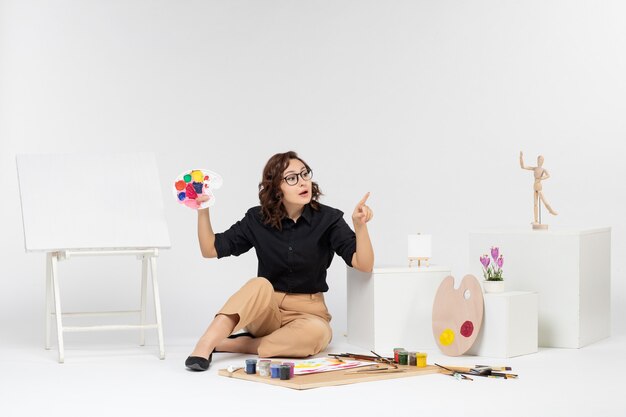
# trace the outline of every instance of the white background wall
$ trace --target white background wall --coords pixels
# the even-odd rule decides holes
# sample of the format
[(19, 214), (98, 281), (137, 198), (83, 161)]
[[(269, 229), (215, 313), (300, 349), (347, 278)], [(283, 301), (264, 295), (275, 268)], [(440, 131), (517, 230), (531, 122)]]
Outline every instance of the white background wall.
[[(273, 153), (294, 149), (310, 164), (325, 195), (322, 202), (343, 209), (348, 220), (358, 199), (368, 190), (375, 215), (370, 227), (378, 266), (405, 263), (407, 233), (433, 233), (433, 263), (450, 266), (457, 278), (468, 272), (468, 231), (486, 228), (527, 228), (532, 218), (532, 173), (519, 169), (517, 152), (524, 150), (529, 164), (542, 152), (552, 177), (544, 185), (546, 196), (560, 216), (543, 218), (553, 229), (612, 226), (612, 305), (614, 334), (626, 332), (625, 271), (621, 256), (626, 248), (626, 169), (623, 162), (626, 134), (626, 3), (619, 1), (155, 1), (0, 1), (0, 187), (4, 194), (0, 229), (0, 338), (3, 344), (43, 343), (44, 255), (25, 254), (15, 162), (16, 153), (154, 151), (158, 160), (173, 248), (160, 256), (160, 283), (167, 341), (196, 338), (228, 295), (256, 273), (255, 253), (217, 261), (202, 259), (197, 247), (194, 212), (177, 205), (169, 189), (175, 176), (188, 168), (203, 167), (222, 173), (225, 182), (211, 215), (217, 232), (227, 228), (257, 202), (256, 193), (262, 167)], [(135, 260), (77, 260), (61, 265), (64, 309), (133, 308), (137, 303), (139, 265)], [(345, 267), (337, 257), (329, 271), (327, 300), (337, 335), (346, 332)], [(94, 337), (128, 339), (128, 335), (105, 334)], [(77, 201), (89, 196), (77, 189)]]

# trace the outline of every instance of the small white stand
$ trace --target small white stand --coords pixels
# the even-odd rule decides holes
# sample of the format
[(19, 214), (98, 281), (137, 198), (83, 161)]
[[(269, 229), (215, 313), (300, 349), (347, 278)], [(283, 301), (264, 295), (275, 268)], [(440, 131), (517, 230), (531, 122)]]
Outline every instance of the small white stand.
[[(48, 351), (51, 347), (50, 338), (51, 321), (53, 316), (56, 320), (58, 347), (59, 351), (59, 363), (64, 363), (64, 347), (63, 332), (82, 332), (131, 329), (140, 329), (140, 346), (145, 345), (145, 329), (157, 329), (159, 343), (160, 359), (165, 359), (159, 292), (158, 290), (156, 257), (158, 256), (158, 249), (147, 249), (94, 250), (67, 250), (47, 253), (46, 270), (45, 346)], [(121, 256), (128, 255), (137, 256), (142, 263), (140, 310), (127, 311), (89, 312), (82, 312), (62, 313), (61, 304), (59, 286), (59, 277), (57, 265), (59, 261), (81, 256)], [(121, 315), (128, 315), (140, 314), (140, 324), (112, 325), (86, 326), (63, 326), (62, 317)], [(146, 307), (148, 271), (149, 268), (152, 282), (156, 323), (152, 324), (146, 324)]]
[(373, 351), (385, 356), (391, 355), (394, 347), (402, 347), (411, 350), (437, 348), (432, 331), (432, 312), (434, 298), (443, 279), (451, 274), (450, 268), (438, 266), (416, 268), (398, 267), (376, 268), (370, 273), (364, 273), (352, 268), (347, 268), (347, 305), (348, 343)]
[(504, 280), (507, 290), (530, 291), (539, 293), (539, 347), (580, 348), (610, 336), (611, 302), (611, 228), (595, 229), (561, 231), (547, 230), (539, 233), (531, 230), (517, 231), (487, 231), (470, 233), (470, 265), (474, 274), (480, 274), (480, 257), (490, 246), (498, 246), (505, 257)]
[(481, 331), (472, 347), (468, 353), (479, 356), (497, 358), (508, 358), (538, 352), (538, 295), (532, 292), (518, 291), (497, 293), (487, 293), (483, 295), (484, 303), (484, 313)]

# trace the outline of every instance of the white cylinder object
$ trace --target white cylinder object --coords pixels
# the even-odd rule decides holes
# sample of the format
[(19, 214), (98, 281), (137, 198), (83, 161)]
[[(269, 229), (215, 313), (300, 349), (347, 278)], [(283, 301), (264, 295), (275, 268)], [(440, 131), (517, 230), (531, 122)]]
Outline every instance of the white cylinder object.
[(431, 258), (431, 235), (416, 234), (414, 235), (408, 235), (408, 258)]

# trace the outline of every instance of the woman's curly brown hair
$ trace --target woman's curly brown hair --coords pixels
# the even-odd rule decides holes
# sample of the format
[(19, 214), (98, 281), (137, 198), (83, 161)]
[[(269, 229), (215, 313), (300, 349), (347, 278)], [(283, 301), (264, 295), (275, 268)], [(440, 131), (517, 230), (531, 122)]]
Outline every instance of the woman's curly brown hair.
[[(298, 156), (296, 152), (290, 151), (288, 152), (275, 154), (269, 159), (264, 168), (262, 176), (262, 180), (259, 184), (259, 197), (263, 219), (263, 222), (277, 228), (278, 230), (282, 230), (281, 220), (288, 215), (283, 204), (283, 194), (280, 187), (283, 178), (283, 174), (292, 159), (297, 159), (303, 163), (307, 170), (311, 170), (308, 164)], [(312, 181), (312, 197), (310, 203), (311, 208), (315, 210), (319, 210), (319, 198), (322, 194), (317, 183)]]

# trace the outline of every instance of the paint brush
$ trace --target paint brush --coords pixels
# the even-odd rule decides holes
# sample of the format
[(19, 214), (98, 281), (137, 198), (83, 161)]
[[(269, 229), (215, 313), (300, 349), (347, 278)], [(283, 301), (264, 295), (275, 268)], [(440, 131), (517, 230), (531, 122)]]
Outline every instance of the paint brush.
[(394, 366), (393, 362), (390, 358), (386, 358), (378, 356), (374, 356), (357, 354), (348, 353), (334, 354), (329, 353), (328, 356), (331, 356), (337, 359), (343, 358), (347, 358), (355, 360), (369, 361), (374, 362), (384, 363)]
[(514, 379), (518, 378), (518, 375), (516, 374), (502, 373), (497, 372), (493, 372), (489, 375), (492, 375), (496, 377), (502, 377), (506, 379)]
[[(376, 373), (379, 374), (384, 373), (388, 373), (405, 372), (406, 370), (394, 368), (386, 367), (379, 367), (379, 365), (371, 365), (371, 366), (361, 369), (353, 371), (349, 371), (345, 373), (348, 374), (367, 374), (372, 373), (372, 374)], [(377, 368), (372, 368), (372, 366), (374, 366)]]
[(394, 373), (403, 373), (407, 371), (402, 369), (384, 368), (384, 369), (376, 370), (366, 370), (360, 371), (348, 372), (345, 374), (376, 374), (381, 375), (379, 374)]
[(445, 367), (445, 368), (440, 365), (437, 365), (451, 372), (457, 372), (457, 373), (475, 376), (486, 377), (493, 376), (495, 378), (514, 379), (518, 377), (518, 375), (509, 373), (494, 372), (494, 368), (490, 367), (479, 367), (471, 368), (467, 367), (451, 366)]
[(436, 363), (433, 365), (435, 365), (441, 368), (450, 372), (452, 373), (450, 374), (445, 374), (456, 378), (466, 379), (472, 381), (473, 381), (473, 379), (465, 375), (461, 372), (458, 372), (451, 369), (445, 367)]
[(477, 368), (488, 367), (492, 369), (492, 371), (511, 371), (512, 369), (512, 367), (504, 366), (495, 366), (479, 365), (475, 365), (474, 368)]
[(394, 362), (388, 359), (381, 356), (372, 350), (373, 351), (369, 351), (372, 353), (381, 360), (386, 363), (390, 365), (394, 368), (397, 369), (398, 367)]

